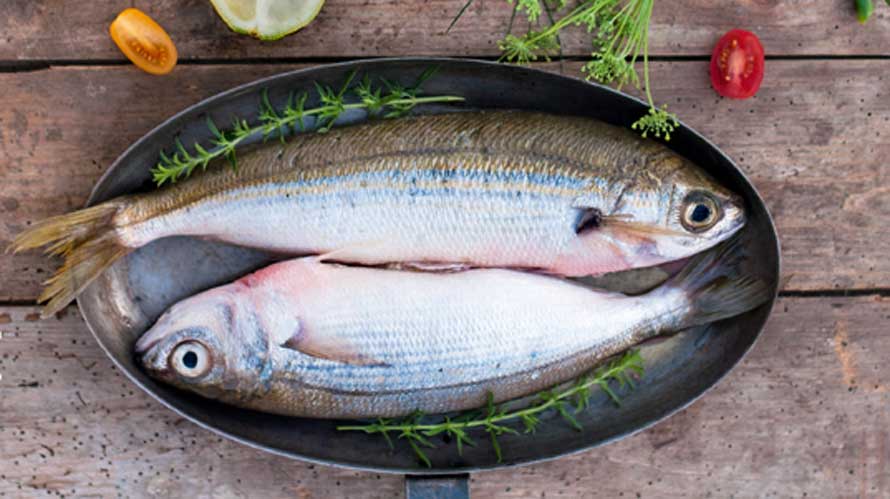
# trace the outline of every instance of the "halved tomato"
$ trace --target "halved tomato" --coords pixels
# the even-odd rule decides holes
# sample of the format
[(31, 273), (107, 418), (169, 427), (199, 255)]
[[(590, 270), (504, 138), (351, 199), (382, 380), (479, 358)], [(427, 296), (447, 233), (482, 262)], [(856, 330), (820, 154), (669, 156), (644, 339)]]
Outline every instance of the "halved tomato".
[(178, 55), (175, 47), (171, 39), (161, 26), (140, 10), (133, 8), (128, 8), (121, 12), (110, 26), (109, 31), (112, 38), (122, 52), (139, 68), (149, 73), (159, 75), (169, 73), (176, 64)]
[(719, 94), (731, 98), (742, 99), (751, 97), (759, 90), (764, 74), (764, 50), (757, 36), (748, 31), (735, 29), (726, 33), (718, 42), (712, 54), (710, 69), (710, 73), (712, 85)]

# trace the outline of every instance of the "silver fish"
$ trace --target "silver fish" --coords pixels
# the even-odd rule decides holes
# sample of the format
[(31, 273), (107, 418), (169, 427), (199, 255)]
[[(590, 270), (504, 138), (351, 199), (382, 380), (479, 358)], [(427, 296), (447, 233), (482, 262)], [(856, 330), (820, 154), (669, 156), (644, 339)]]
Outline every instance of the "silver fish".
[(484, 406), (489, 391), (498, 402), (533, 393), (576, 377), (606, 358), (648, 338), (739, 314), (767, 301), (767, 290), (762, 282), (738, 275), (732, 262), (738, 259), (738, 248), (732, 244), (694, 258), (679, 274), (655, 290), (639, 297), (597, 291), (553, 277), (500, 269), (481, 269), (449, 274), (400, 271), (334, 265), (307, 258), (278, 263), (228, 285), (209, 290), (172, 306), (137, 342), (136, 353), (151, 376), (184, 389), (242, 407), (286, 415), (325, 418), (354, 418), (400, 416), (419, 410), (434, 414)]
[(184, 182), (147, 194), (124, 196), (90, 208), (39, 222), (15, 238), (12, 247), (18, 251), (44, 246), (48, 252), (65, 256), (65, 264), (48, 282), (40, 301), (48, 301), (45, 315), (61, 309), (116, 259), (157, 239), (175, 235), (191, 235), (294, 255), (326, 255), (324, 260), (371, 265), (395, 263), (422, 268), (496, 267), (530, 269), (561, 276), (583, 276), (649, 266), (693, 255), (728, 238), (745, 224), (743, 202), (696, 166), (656, 141), (645, 140), (632, 132), (589, 119), (524, 112), (495, 111), (412, 117), (335, 129), (325, 134), (301, 134), (284, 145), (273, 142), (241, 154), (237, 173), (219, 164)]

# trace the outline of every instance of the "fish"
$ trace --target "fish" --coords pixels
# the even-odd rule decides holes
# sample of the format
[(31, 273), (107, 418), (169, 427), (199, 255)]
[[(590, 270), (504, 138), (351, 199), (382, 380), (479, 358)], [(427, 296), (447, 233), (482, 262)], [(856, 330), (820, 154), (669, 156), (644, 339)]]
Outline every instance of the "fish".
[(750, 310), (769, 300), (766, 283), (739, 271), (741, 247), (735, 238), (732, 243), (694, 257), (687, 266), (663, 285), (644, 295), (631, 296), (584, 287), (566, 279), (507, 269), (476, 269), (453, 273), (404, 271), (325, 263), (312, 256), (277, 263), (235, 281), (174, 303), (135, 343), (135, 356), (147, 373), (155, 379), (202, 396), (245, 408), (288, 416), (339, 419), (403, 416), (418, 411), (440, 414), (485, 406), (489, 393), (496, 403), (532, 394), (583, 375), (604, 360), (646, 339), (721, 320)]
[(644, 139), (631, 131), (588, 118), (519, 111), (483, 111), (417, 116), (369, 122), (316, 134), (300, 134), (283, 144), (271, 142), (239, 152), (238, 171), (214, 163), (202, 174), (152, 192), (125, 195), (91, 207), (38, 222), (15, 237), (10, 247), (15, 252), (44, 247), (47, 253), (64, 257), (62, 267), (47, 281), (40, 299), (47, 317), (62, 309), (111, 264), (134, 250), (166, 236), (194, 236), (292, 256), (319, 255), (329, 262), (402, 267), (441, 272), (470, 268), (524, 269), (560, 276), (586, 276), (655, 265), (688, 257), (731, 237), (746, 223), (744, 201), (711, 177), (704, 170), (658, 142)]

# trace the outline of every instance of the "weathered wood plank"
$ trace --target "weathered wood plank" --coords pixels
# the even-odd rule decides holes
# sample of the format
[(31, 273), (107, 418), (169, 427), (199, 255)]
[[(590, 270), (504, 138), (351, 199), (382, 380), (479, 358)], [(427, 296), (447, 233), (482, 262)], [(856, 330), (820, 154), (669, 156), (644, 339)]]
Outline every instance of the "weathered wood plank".
[[(182, 59), (222, 59), (286, 57), (361, 57), (395, 55), (497, 56), (497, 41), (506, 32), (511, 9), (505, 0), (477, 0), (450, 33), (444, 32), (465, 0), (328, 0), (317, 20), (298, 34), (273, 43), (262, 43), (229, 31), (206, 0), (119, 1), (63, 2), (56, 0), (6, 0), (0, 20), (0, 60), (56, 60), (123, 59), (107, 34), (107, 27), (121, 9), (131, 6), (142, 8), (166, 28), (175, 41)], [(651, 53), (662, 55), (708, 55), (719, 36), (733, 27), (756, 31), (770, 55), (886, 54), (890, 43), (890, 9), (877, 3), (874, 19), (864, 28), (856, 22), (852, 0), (772, 0), (724, 3), (705, 0), (658, 0), (651, 28)], [(590, 40), (579, 29), (563, 37), (565, 54), (586, 55), (590, 53)], [(517, 24), (517, 32), (525, 29)]]
[[(890, 61), (772, 61), (768, 67), (769, 75), (757, 97), (743, 102), (719, 99), (708, 86), (706, 62), (655, 63), (653, 70), (655, 96), (734, 157), (762, 192), (776, 219), (783, 245), (785, 272), (792, 276), (786, 290), (869, 289), (890, 285), (890, 260), (884, 255), (890, 238), (885, 229), (890, 221), (890, 170), (886, 163), (890, 147), (885, 129), (890, 118), (890, 82), (882, 77), (890, 68)], [(0, 246), (4, 247), (28, 223), (81, 206), (95, 180), (122, 150), (165, 117), (204, 97), (246, 81), (296, 66), (238, 66), (191, 66), (169, 78), (157, 79), (127, 67), (59, 68), (34, 72), (0, 74), (0, 123), (0, 182), (5, 187), (0, 196)], [(54, 264), (34, 253), (14, 256), (0, 253), (0, 300), (29, 301), (37, 297), (39, 286)], [(576, 75), (579, 63), (566, 63), (565, 72)], [(557, 62), (546, 67), (559, 71)]]
[[(696, 404), (653, 428), (615, 444), (549, 463), (475, 475), (471, 486), (474, 497), (766, 497), (887, 497), (890, 493), (890, 383), (890, 337), (885, 332), (890, 313), (890, 299), (872, 296), (855, 298), (782, 298), (754, 352), (725, 380)], [(202, 497), (399, 497), (402, 493), (401, 477), (354, 472), (291, 461), (232, 443), (175, 416), (120, 375), (90, 337), (73, 307), (63, 318), (35, 322), (36, 309), (29, 307), (0, 308), (0, 374), (0, 463), (0, 494), (17, 497), (56, 493), (72, 496), (178, 497), (189, 494)]]

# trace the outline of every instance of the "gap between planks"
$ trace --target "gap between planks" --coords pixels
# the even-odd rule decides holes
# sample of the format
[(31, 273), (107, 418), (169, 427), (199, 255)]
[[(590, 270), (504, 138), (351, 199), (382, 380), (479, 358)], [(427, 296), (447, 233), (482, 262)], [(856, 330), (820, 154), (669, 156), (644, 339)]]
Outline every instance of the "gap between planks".
[[(425, 56), (398, 56), (383, 55), (364, 57), (286, 57), (212, 58), (190, 59), (179, 60), (177, 66), (199, 66), (270, 65), (293, 64), (321, 65), (355, 61), (397, 58), (419, 58)], [(0, 73), (11, 73), (41, 71), (57, 67), (83, 67), (96, 68), (122, 66), (130, 66), (130, 61), (123, 59), (103, 59), (42, 59), (0, 60)], [(837, 55), (833, 54), (808, 54), (806, 55), (766, 55), (766, 61), (807, 61), (890, 60), (890, 55), (862, 54)], [(649, 62), (672, 62), (709, 61), (711, 57), (710, 53), (702, 55), (649, 55)], [(498, 57), (487, 55), (457, 55), (446, 57), (450, 59), (481, 60), (494, 62), (499, 60)], [(551, 56), (550, 62), (585, 62), (590, 58), (579, 56)], [(434, 59), (441, 56), (429, 56)]]

